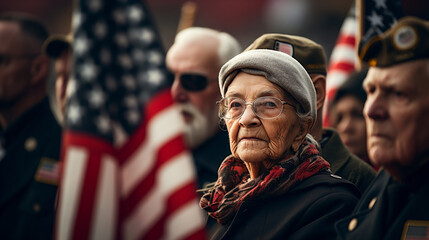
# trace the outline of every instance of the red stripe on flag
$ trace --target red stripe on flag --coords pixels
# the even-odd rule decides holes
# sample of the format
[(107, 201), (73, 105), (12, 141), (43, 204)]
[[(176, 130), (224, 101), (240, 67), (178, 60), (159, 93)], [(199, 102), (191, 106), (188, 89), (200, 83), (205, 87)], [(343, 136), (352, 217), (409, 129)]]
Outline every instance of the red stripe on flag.
[(327, 97), (329, 100), (333, 100), (335, 96), (337, 89), (333, 88), (334, 89), (329, 89), (327, 93)]
[(115, 151), (114, 149), (109, 142), (105, 141), (104, 139), (78, 132), (67, 130), (65, 130), (63, 136), (63, 141), (64, 151), (66, 152), (68, 147), (73, 145), (78, 146), (80, 146), (84, 148), (90, 148), (89, 146), (93, 147), (104, 153), (109, 154), (113, 156), (115, 155)]
[(196, 186), (195, 186), (194, 182), (189, 183), (170, 195), (168, 199), (168, 207), (166, 212), (165, 213), (166, 215), (170, 215), (173, 213), (188, 202), (195, 200), (197, 197), (195, 190)]
[(147, 118), (150, 119), (157, 114), (162, 110), (169, 107), (174, 103), (170, 92), (170, 88), (165, 88), (164, 90), (160, 92), (153, 96), (146, 106), (147, 106), (147, 108), (145, 112), (147, 114)]
[[(355, 69), (355, 60), (349, 61), (354, 57), (349, 55), (351, 53), (350, 49), (355, 49), (356, 41), (356, 37), (355, 35), (357, 30), (355, 8), (354, 3), (349, 10), (348, 16), (345, 18), (340, 30), (336, 43), (332, 51), (333, 55), (330, 56), (330, 62), (328, 67), (327, 78), (326, 80), (329, 84), (332, 80), (331, 79), (332, 73), (338, 71), (345, 72), (345, 77)], [(329, 114), (328, 114), (331, 101), (335, 95), (338, 86), (330, 85), (328, 84), (327, 93), (327, 97), (325, 99), (325, 106), (323, 113), (323, 126), (326, 127), (330, 126)]]
[(173, 104), (173, 100), (170, 93), (170, 89), (168, 88), (164, 90), (153, 96), (146, 106), (147, 106), (143, 120), (140, 127), (130, 137), (128, 142), (118, 150), (118, 159), (122, 160), (120, 163), (122, 166), (136, 150), (140, 147), (146, 136), (147, 132), (147, 125), (150, 120), (157, 114), (165, 109), (169, 107)]
[(190, 234), (190, 235), (184, 238), (187, 240), (197, 240), (206, 239), (206, 234), (204, 229), (202, 228), (200, 229), (199, 230), (195, 232)]
[(353, 35), (340, 34), (340, 35), (337, 41), (336, 46), (341, 45), (348, 45), (354, 48), (355, 46), (356, 41), (356, 37)]
[(351, 62), (341, 61), (333, 63), (329, 66), (329, 68), (328, 72), (342, 70), (340, 71), (344, 71), (348, 73), (353, 71), (355, 68), (355, 64)]
[[(164, 144), (159, 150), (157, 154), (156, 164), (152, 167), (154, 168), (149, 171), (149, 174), (143, 179), (140, 182), (136, 187), (129, 195), (126, 199), (124, 199), (122, 204), (123, 208), (121, 212), (121, 219), (125, 219), (131, 212), (136, 207), (152, 188), (155, 184), (156, 175), (160, 167), (167, 162), (171, 160), (175, 156), (183, 152), (185, 148), (183, 141), (181, 136), (177, 136)], [(196, 197), (196, 195), (193, 196)]]
[[(97, 191), (99, 174), (101, 162), (101, 157), (109, 153), (112, 154), (114, 151), (112, 147), (106, 142), (101, 139), (83, 134), (74, 133), (67, 130), (64, 135), (65, 146), (64, 150), (67, 151), (72, 147), (81, 147), (86, 149), (88, 154), (86, 163), (87, 163), (83, 179), (83, 183), (81, 186), (81, 193), (77, 208), (78, 210), (76, 214), (76, 221), (74, 224), (74, 229), (72, 239), (86, 239), (90, 232), (93, 214), (95, 197)], [(73, 161), (73, 159), (68, 159), (65, 161)]]
[(166, 222), (171, 215), (183, 206), (187, 204), (188, 202), (192, 201), (196, 198), (195, 187), (194, 183), (190, 183), (176, 191), (171, 193), (168, 197), (166, 209), (162, 217), (158, 221), (154, 223), (153, 227), (148, 231), (146, 235), (140, 239), (160, 239), (166, 231), (165, 231), (164, 227), (166, 226)]

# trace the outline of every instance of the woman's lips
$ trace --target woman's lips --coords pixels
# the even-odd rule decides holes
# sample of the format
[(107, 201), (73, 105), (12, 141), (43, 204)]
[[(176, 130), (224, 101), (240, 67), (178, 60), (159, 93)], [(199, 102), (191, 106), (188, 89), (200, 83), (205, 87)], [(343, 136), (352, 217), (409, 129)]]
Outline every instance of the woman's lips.
[(262, 139), (254, 137), (244, 137), (239, 140), (241, 141), (264, 141)]

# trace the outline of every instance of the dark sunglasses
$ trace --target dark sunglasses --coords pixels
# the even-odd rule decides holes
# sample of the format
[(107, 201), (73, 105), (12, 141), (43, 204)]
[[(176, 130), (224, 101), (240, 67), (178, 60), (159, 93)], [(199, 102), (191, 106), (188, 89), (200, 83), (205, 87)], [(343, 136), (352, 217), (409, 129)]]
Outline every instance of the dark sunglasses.
[(208, 84), (208, 79), (206, 76), (199, 74), (192, 73), (188, 73), (186, 74), (182, 74), (180, 77), (180, 83), (185, 90), (193, 92), (200, 91), (204, 90), (207, 86)]

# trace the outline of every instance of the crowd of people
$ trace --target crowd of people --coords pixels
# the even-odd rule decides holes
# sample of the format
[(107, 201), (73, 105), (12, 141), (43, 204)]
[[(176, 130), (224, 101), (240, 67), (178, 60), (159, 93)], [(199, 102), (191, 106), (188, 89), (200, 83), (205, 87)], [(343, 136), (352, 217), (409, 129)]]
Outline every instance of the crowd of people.
[[(170, 92), (185, 122), (185, 143), (192, 153), (199, 188), (200, 206), (207, 216), (207, 237), (214, 239), (418, 239), (429, 239), (429, 176), (429, 131), (425, 127), (429, 120), (429, 96), (426, 92), (429, 87), (429, 22), (415, 17), (405, 17), (398, 20), (397, 24), (370, 43), (360, 59), (365, 67), (350, 76), (338, 90), (333, 102), (329, 107), (331, 127), (323, 127), (322, 122), (326, 94), (327, 60), (324, 48), (315, 41), (304, 37), (285, 34), (263, 34), (248, 46), (242, 46), (231, 34), (203, 27), (189, 27), (179, 32), (165, 57), (167, 67), (174, 77)], [(54, 224), (59, 174), (45, 174), (60, 165), (61, 129), (67, 105), (67, 88), (72, 68), (73, 34), (65, 36), (50, 36), (45, 26), (37, 19), (26, 14), (6, 13), (0, 16), (0, 189), (0, 235), (2, 239), (52, 239)], [(51, 78), (54, 82), (53, 92), (49, 92), (47, 85)]]

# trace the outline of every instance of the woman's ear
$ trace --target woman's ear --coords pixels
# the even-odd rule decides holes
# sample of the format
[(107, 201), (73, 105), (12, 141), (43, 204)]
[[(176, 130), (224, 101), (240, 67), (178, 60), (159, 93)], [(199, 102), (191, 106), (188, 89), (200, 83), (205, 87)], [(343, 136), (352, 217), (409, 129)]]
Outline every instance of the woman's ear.
[(50, 61), (48, 57), (43, 55), (38, 57), (33, 61), (31, 68), (31, 76), (32, 74), (31, 83), (33, 85), (37, 85), (43, 81), (47, 82), (47, 78), (50, 66)]
[(301, 144), (302, 144), (306, 137), (307, 133), (309, 133), (310, 130), (313, 123), (313, 120), (310, 118), (309, 117), (306, 121), (302, 121), (300, 125), (299, 126), (299, 132), (294, 141), (292, 144), (292, 150), (295, 152), (297, 152)]

